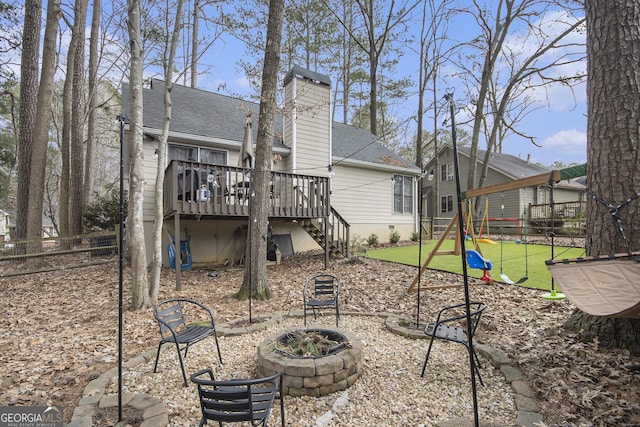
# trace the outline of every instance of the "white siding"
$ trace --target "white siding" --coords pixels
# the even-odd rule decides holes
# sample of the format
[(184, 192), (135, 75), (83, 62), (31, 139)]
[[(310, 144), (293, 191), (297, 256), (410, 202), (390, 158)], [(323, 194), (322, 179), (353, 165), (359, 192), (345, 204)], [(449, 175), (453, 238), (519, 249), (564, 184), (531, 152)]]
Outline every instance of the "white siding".
[(392, 229), (399, 232), (402, 240), (408, 240), (412, 232), (416, 230), (414, 214), (394, 214), (393, 208), (394, 184), (392, 180), (393, 173), (388, 171), (379, 171), (349, 166), (336, 165), (334, 170), (336, 174), (332, 181), (331, 204), (345, 219), (351, 226), (350, 232), (352, 239), (357, 235), (366, 238), (372, 233), (377, 234), (381, 242), (386, 242)]
[[(296, 142), (295, 149), (295, 154), (296, 169), (293, 173), (327, 176), (330, 160), (330, 95), (329, 86), (318, 84), (306, 79), (296, 78), (295, 83), (296, 94), (295, 103), (295, 133), (294, 137)], [(294, 124), (285, 125), (285, 133)]]
[(155, 185), (157, 173), (157, 161), (154, 156), (155, 150), (159, 142), (155, 141), (147, 142), (146, 137), (143, 146), (143, 154), (144, 158), (142, 170), (145, 182), (144, 189), (143, 211), (144, 221), (153, 221), (154, 217), (155, 203)]

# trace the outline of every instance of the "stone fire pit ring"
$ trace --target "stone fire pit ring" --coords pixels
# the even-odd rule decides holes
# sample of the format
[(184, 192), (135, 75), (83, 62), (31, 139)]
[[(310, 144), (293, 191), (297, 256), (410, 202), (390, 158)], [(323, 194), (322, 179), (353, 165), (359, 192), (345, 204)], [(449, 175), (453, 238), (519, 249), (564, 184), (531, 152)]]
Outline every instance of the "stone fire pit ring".
[[(349, 388), (359, 377), (363, 370), (363, 360), (362, 341), (351, 332), (334, 328), (323, 328), (342, 335), (346, 338), (347, 345), (343, 348), (330, 355), (315, 357), (293, 357), (275, 350), (275, 343), (281, 335), (280, 334), (269, 336), (258, 345), (258, 356), (257, 371), (259, 376), (268, 376), (280, 371), (284, 371), (283, 386), (283, 393), (292, 396), (311, 396), (318, 397)], [(316, 328), (309, 328), (310, 331)]]

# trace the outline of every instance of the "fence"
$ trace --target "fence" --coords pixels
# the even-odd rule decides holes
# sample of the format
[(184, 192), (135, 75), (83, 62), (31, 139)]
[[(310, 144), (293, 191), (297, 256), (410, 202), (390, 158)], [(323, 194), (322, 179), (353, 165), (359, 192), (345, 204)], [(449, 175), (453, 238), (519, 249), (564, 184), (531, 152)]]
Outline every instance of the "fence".
[(61, 237), (37, 239), (17, 241), (15, 240), (0, 242), (0, 277), (5, 277), (26, 274), (59, 270), (115, 262), (114, 256), (118, 254), (118, 240), (116, 232), (99, 232), (68, 237)]
[[(556, 236), (584, 237), (586, 234), (585, 201), (573, 201), (571, 202), (558, 202), (553, 204), (553, 212), (550, 204), (529, 204), (527, 209), (526, 234), (537, 234), (546, 235), (550, 233), (552, 229)], [(490, 224), (490, 229), (493, 234), (522, 235), (525, 231), (523, 218), (501, 218), (489, 218), (483, 229), (483, 234), (487, 234), (487, 224)], [(439, 217), (433, 219), (433, 231), (435, 238), (442, 234), (451, 221), (451, 217)], [(477, 232), (482, 225), (483, 219), (474, 219), (474, 228)]]

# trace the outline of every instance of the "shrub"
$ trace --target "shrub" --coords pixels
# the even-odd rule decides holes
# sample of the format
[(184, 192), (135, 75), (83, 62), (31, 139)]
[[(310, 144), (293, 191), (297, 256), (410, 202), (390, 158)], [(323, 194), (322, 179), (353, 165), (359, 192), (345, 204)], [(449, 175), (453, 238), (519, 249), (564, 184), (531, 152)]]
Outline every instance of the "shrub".
[(410, 235), (410, 240), (416, 242), (419, 240), (419, 232), (414, 232), (416, 231), (412, 232), (411, 237)]
[[(86, 207), (83, 219), (83, 225), (85, 232), (102, 231), (114, 231), (119, 223), (119, 218), (120, 212), (119, 207), (120, 203), (119, 198), (119, 189), (114, 189), (103, 195), (97, 195), (94, 201)], [(123, 207), (125, 215), (127, 211), (127, 198), (125, 193)]]
[(366, 256), (367, 249), (364, 243), (364, 239), (356, 234), (352, 239), (351, 243), (349, 263), (357, 263), (362, 262), (361, 258)]
[(374, 233), (372, 233), (367, 239), (367, 244), (371, 246), (373, 246), (378, 245), (379, 241), (379, 240), (378, 236)]
[(394, 244), (398, 243), (400, 239), (400, 235), (398, 231), (394, 230), (390, 232), (389, 239), (389, 243)]

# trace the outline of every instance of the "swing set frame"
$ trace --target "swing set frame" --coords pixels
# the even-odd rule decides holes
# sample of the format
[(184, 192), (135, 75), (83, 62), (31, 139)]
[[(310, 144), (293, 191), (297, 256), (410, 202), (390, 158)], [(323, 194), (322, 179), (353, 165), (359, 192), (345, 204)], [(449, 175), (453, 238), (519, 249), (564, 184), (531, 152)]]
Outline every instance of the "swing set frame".
[[(459, 223), (458, 215), (454, 215), (441, 236), (416, 275), (407, 290), (408, 293), (417, 291), (416, 287), (420, 278), (427, 268), (435, 256), (450, 255), (461, 255), (460, 239), (458, 233), (464, 228), (467, 221), (467, 216), (465, 212), (462, 212), (462, 224)], [(554, 170), (549, 172), (516, 180), (468, 190), (460, 194), (462, 200), (469, 199), (476, 197), (539, 185), (559, 183), (562, 179), (567, 179), (567, 174), (566, 170)], [(442, 251), (439, 250), (443, 243), (449, 236), (454, 227), (456, 235), (454, 247), (454, 250)], [(421, 287), (424, 289), (431, 290), (457, 287), (461, 285), (436, 285)], [(477, 240), (471, 227), (470, 233), (471, 239), (475, 250), (482, 256)], [(484, 280), (482, 283), (491, 283)]]

